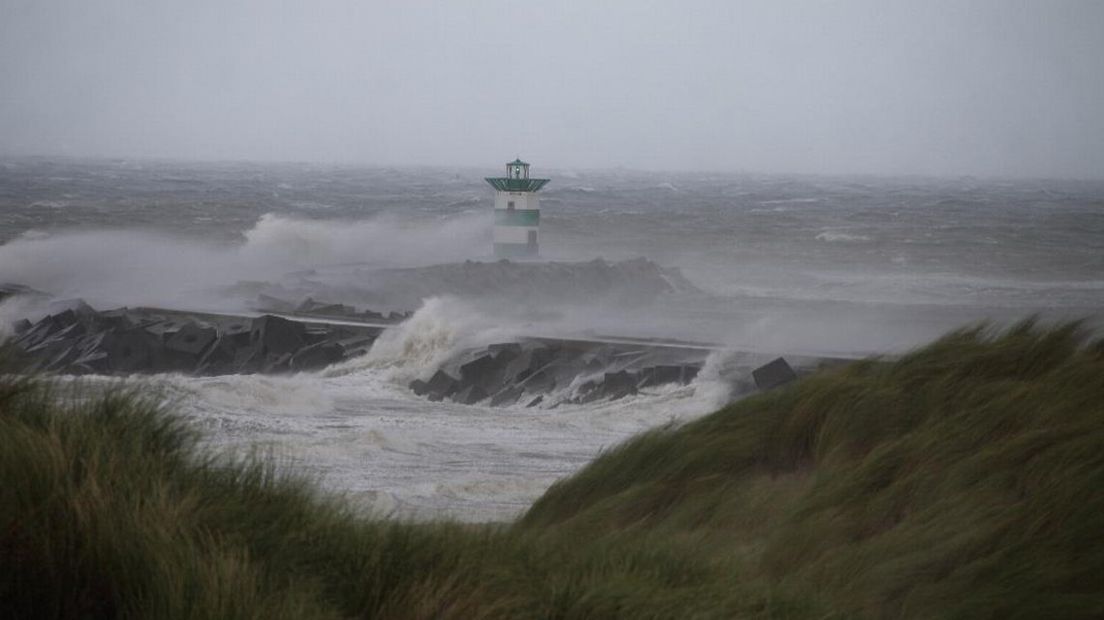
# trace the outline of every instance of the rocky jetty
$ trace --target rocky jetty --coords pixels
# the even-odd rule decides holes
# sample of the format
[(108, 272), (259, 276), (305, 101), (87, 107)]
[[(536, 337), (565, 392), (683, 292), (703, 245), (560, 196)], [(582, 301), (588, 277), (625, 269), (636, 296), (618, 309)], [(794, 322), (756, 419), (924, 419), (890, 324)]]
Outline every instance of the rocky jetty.
[[(333, 266), (288, 274), (276, 282), (242, 281), (218, 291), (220, 295), (257, 309), (285, 313), (296, 311), (309, 300), (338, 300), (342, 303), (401, 313), (420, 306), (425, 298), (444, 295), (471, 300), (504, 300), (514, 305), (559, 306), (566, 304), (604, 305), (635, 308), (663, 298), (700, 298), (706, 295), (677, 269), (662, 267), (648, 260), (639, 258), (620, 261), (593, 260), (582, 262), (516, 262), (503, 259), (495, 261), (471, 261), (414, 267), (386, 268), (352, 265)], [(332, 308), (342, 314), (348, 311), (349, 305), (344, 309)]]
[(413, 381), (409, 386), (414, 393), (435, 401), (447, 399), (463, 404), (485, 403), (495, 407), (522, 403), (531, 407), (543, 403), (555, 392), (560, 402), (587, 403), (602, 400), (615, 400), (636, 394), (640, 390), (668, 383), (688, 384), (696, 377), (704, 362), (703, 351), (668, 347), (661, 349), (627, 345), (618, 345), (569, 340), (536, 339), (519, 342), (494, 344), (484, 349), (467, 352), (447, 363), (430, 377)]
[(51, 303), (46, 316), (35, 322), (24, 319), (13, 325), (14, 335), (9, 342), (21, 353), (29, 369), (70, 374), (123, 374), (176, 372), (200, 375), (279, 373), (314, 370), (366, 352), (381, 331), (379, 327), (301, 322), (269, 314), (254, 318), (140, 308), (97, 311), (79, 299)]
[[(11, 326), (9, 344), (29, 370), (74, 374), (101, 374), (116, 375), (174, 372), (197, 375), (308, 372), (366, 353), (383, 329), (409, 318), (406, 312), (381, 313), (337, 303), (320, 302), (309, 297), (297, 303), (261, 295), (257, 301), (269, 312), (255, 317), (147, 308), (122, 308), (99, 312), (80, 299), (48, 302), (49, 295), (18, 285), (0, 285), (0, 298), (22, 296), (46, 305), (46, 315), (35, 321), (21, 319)], [(713, 347), (704, 344), (662, 339), (623, 338), (590, 334), (587, 339), (530, 338), (464, 351), (434, 370), (433, 374), (409, 383), (411, 391), (432, 401), (448, 400), (467, 405), (553, 407), (565, 403), (581, 404), (621, 399), (665, 384), (687, 385), (697, 377)], [(781, 387), (829, 358), (798, 358), (796, 370), (782, 357), (763, 365), (763, 354), (728, 352), (726, 365), (719, 370), (719, 379), (730, 384), (732, 396)]]
[(369, 309), (359, 310), (354, 306), (338, 303), (318, 301), (309, 296), (301, 302), (297, 303), (270, 295), (259, 294), (251, 306), (254, 310), (307, 317), (346, 319), (365, 322), (393, 324), (401, 322), (413, 316), (413, 311), (401, 311), (379, 312)]

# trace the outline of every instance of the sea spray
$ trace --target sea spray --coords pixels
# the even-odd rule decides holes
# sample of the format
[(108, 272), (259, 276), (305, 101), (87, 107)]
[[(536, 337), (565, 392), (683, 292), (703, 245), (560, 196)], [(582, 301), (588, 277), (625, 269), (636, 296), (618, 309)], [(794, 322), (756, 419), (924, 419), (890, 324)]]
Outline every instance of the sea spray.
[(195, 237), (148, 230), (64, 230), (52, 233), (28, 232), (0, 246), (0, 281), (17, 282), (60, 296), (84, 298), (98, 308), (125, 305), (157, 305), (210, 310), (241, 309), (241, 300), (228, 299), (222, 288), (241, 280), (279, 280), (289, 272), (357, 262), (369, 268), (460, 260), (480, 256), (488, 224), (486, 216), (467, 214), (430, 221), (406, 222), (383, 216), (365, 220), (316, 220), (264, 214), (237, 244), (216, 243)]
[(334, 377), (365, 371), (383, 371), (389, 381), (405, 385), (415, 378), (428, 378), (445, 362), (463, 350), (484, 347), (493, 343), (514, 341), (524, 332), (522, 325), (488, 315), (473, 304), (451, 296), (429, 297), (412, 317), (399, 325), (385, 330), (374, 343), (367, 354), (323, 371), (323, 376)]

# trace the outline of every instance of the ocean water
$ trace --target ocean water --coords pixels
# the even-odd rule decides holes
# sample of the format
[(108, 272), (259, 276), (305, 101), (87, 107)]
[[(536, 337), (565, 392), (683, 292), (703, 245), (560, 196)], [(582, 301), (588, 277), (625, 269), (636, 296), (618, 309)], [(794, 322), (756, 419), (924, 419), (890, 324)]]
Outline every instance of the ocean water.
[[(1086, 181), (833, 177), (533, 169), (553, 180), (542, 193), (542, 263), (519, 270), (490, 265), (491, 189), (481, 180), (499, 169), (370, 168), (321, 165), (0, 159), (0, 281), (20, 282), (62, 297), (82, 296), (98, 308), (144, 304), (237, 311), (259, 293), (303, 294), (380, 309), (416, 310), (413, 320), (386, 333), (368, 355), (322, 372), (282, 377), (242, 376), (204, 378), (161, 376), (130, 379), (153, 386), (206, 430), (212, 446), (242, 452), (261, 449), (377, 513), (425, 518), (506, 519), (520, 512), (554, 480), (570, 473), (607, 448), (648, 427), (705, 414), (723, 402), (727, 391), (713, 369), (725, 363), (726, 352), (715, 353), (697, 382), (598, 405), (497, 409), (425, 402), (403, 387), (413, 378), (427, 375), (457, 350), (531, 333), (575, 335), (591, 333), (689, 338), (761, 353), (898, 353), (964, 323), (985, 319), (1003, 322), (1038, 313), (1045, 319), (1084, 318), (1099, 327), (1104, 306), (1104, 183)], [(5, 304), (0, 319), (34, 310)], [(642, 258), (612, 271), (602, 265)]]

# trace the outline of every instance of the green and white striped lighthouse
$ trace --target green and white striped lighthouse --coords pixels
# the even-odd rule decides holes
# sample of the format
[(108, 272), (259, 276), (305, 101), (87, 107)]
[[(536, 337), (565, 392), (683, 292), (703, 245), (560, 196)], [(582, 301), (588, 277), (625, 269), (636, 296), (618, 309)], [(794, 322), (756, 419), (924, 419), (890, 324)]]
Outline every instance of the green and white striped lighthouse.
[(493, 234), (494, 250), (495, 255), (501, 257), (536, 257), (539, 253), (539, 241), (538, 236), (540, 213), (538, 192), (550, 179), (532, 179), (529, 175), (530, 164), (517, 159), (506, 164), (506, 177), (489, 177), (484, 179), (496, 190), (495, 199), (495, 218)]

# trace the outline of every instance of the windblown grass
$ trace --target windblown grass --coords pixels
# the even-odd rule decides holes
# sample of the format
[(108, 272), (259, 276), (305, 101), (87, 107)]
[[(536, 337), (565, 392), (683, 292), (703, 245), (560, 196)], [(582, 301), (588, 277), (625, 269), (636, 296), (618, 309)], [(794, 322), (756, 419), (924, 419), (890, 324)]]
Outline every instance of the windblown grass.
[(308, 480), (280, 473), (264, 461), (231, 462), (200, 450), (194, 430), (140, 395), (120, 393), (79, 401), (58, 398), (46, 381), (8, 377), (0, 382), (0, 606), (16, 618), (180, 618), (779, 617), (1100, 617), (1104, 612), (1104, 343), (1086, 344), (1077, 324), (1044, 329), (1027, 322), (999, 334), (982, 327), (960, 330), (895, 362), (871, 360), (819, 373), (789, 387), (737, 403), (692, 423), (650, 431), (599, 457), (577, 475), (555, 484), (517, 523), (485, 526), (377, 521), (353, 513), (341, 499), (321, 495)]

